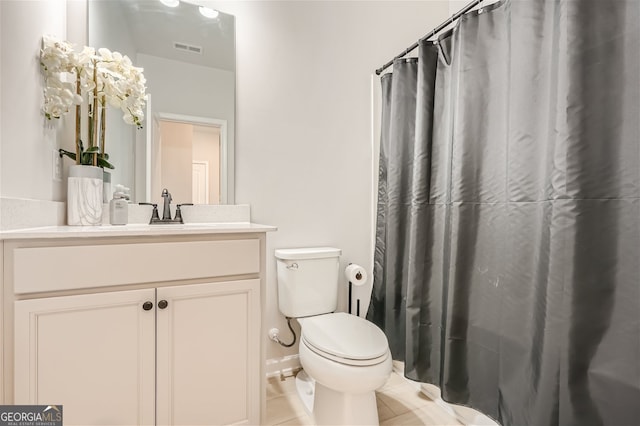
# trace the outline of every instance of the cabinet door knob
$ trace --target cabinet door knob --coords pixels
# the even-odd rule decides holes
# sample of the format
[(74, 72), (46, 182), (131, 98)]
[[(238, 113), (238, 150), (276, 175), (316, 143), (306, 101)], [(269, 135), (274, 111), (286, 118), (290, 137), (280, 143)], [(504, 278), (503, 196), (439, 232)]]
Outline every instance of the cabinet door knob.
[(164, 309), (168, 306), (168, 302), (166, 300), (162, 300), (158, 302), (158, 306), (160, 309)]
[(148, 311), (152, 309), (153, 307), (153, 303), (149, 301), (145, 302), (144, 302), (143, 306), (142, 306), (145, 311)]

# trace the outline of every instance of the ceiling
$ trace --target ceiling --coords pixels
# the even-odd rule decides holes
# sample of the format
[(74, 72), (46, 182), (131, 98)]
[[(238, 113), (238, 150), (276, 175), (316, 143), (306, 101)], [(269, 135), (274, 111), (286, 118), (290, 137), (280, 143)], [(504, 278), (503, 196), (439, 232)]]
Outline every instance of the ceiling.
[[(193, 64), (235, 72), (235, 33), (234, 16), (221, 13), (214, 19), (207, 18), (201, 15), (196, 5), (182, 2), (176, 7), (172, 8), (165, 6), (158, 0), (119, 0), (133, 40), (137, 47), (138, 53), (146, 54)], [(203, 50), (201, 54), (174, 48), (175, 43), (199, 47)]]

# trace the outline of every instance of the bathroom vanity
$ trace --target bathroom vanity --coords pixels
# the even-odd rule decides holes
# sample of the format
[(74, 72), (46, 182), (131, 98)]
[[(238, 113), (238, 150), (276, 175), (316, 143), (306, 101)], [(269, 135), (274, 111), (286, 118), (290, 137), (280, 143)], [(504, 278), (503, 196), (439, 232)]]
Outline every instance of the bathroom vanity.
[(264, 406), (264, 354), (261, 316), (265, 281), (265, 235), (276, 228), (248, 223), (171, 226), (128, 225), (123, 227), (57, 227), (1, 233), (0, 254), (3, 260), (2, 325), (2, 404), (24, 404), (63, 405), (65, 424), (160, 425), (177, 424), (260, 424)]

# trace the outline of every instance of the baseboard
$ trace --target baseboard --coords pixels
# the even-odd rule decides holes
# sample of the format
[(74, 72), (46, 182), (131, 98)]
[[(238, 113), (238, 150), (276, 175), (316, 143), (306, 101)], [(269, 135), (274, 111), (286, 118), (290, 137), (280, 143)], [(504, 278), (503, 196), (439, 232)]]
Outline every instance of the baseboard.
[(301, 367), (298, 354), (276, 358), (272, 358), (267, 360), (265, 369), (267, 377), (282, 376), (286, 376), (295, 375)]

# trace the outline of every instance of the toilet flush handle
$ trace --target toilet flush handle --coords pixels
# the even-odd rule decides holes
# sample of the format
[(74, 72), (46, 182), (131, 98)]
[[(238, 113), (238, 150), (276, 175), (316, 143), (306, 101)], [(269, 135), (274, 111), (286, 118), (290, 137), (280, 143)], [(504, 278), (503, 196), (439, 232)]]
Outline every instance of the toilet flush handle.
[(298, 265), (297, 263), (293, 263), (289, 265), (287, 265), (287, 269), (298, 269)]

